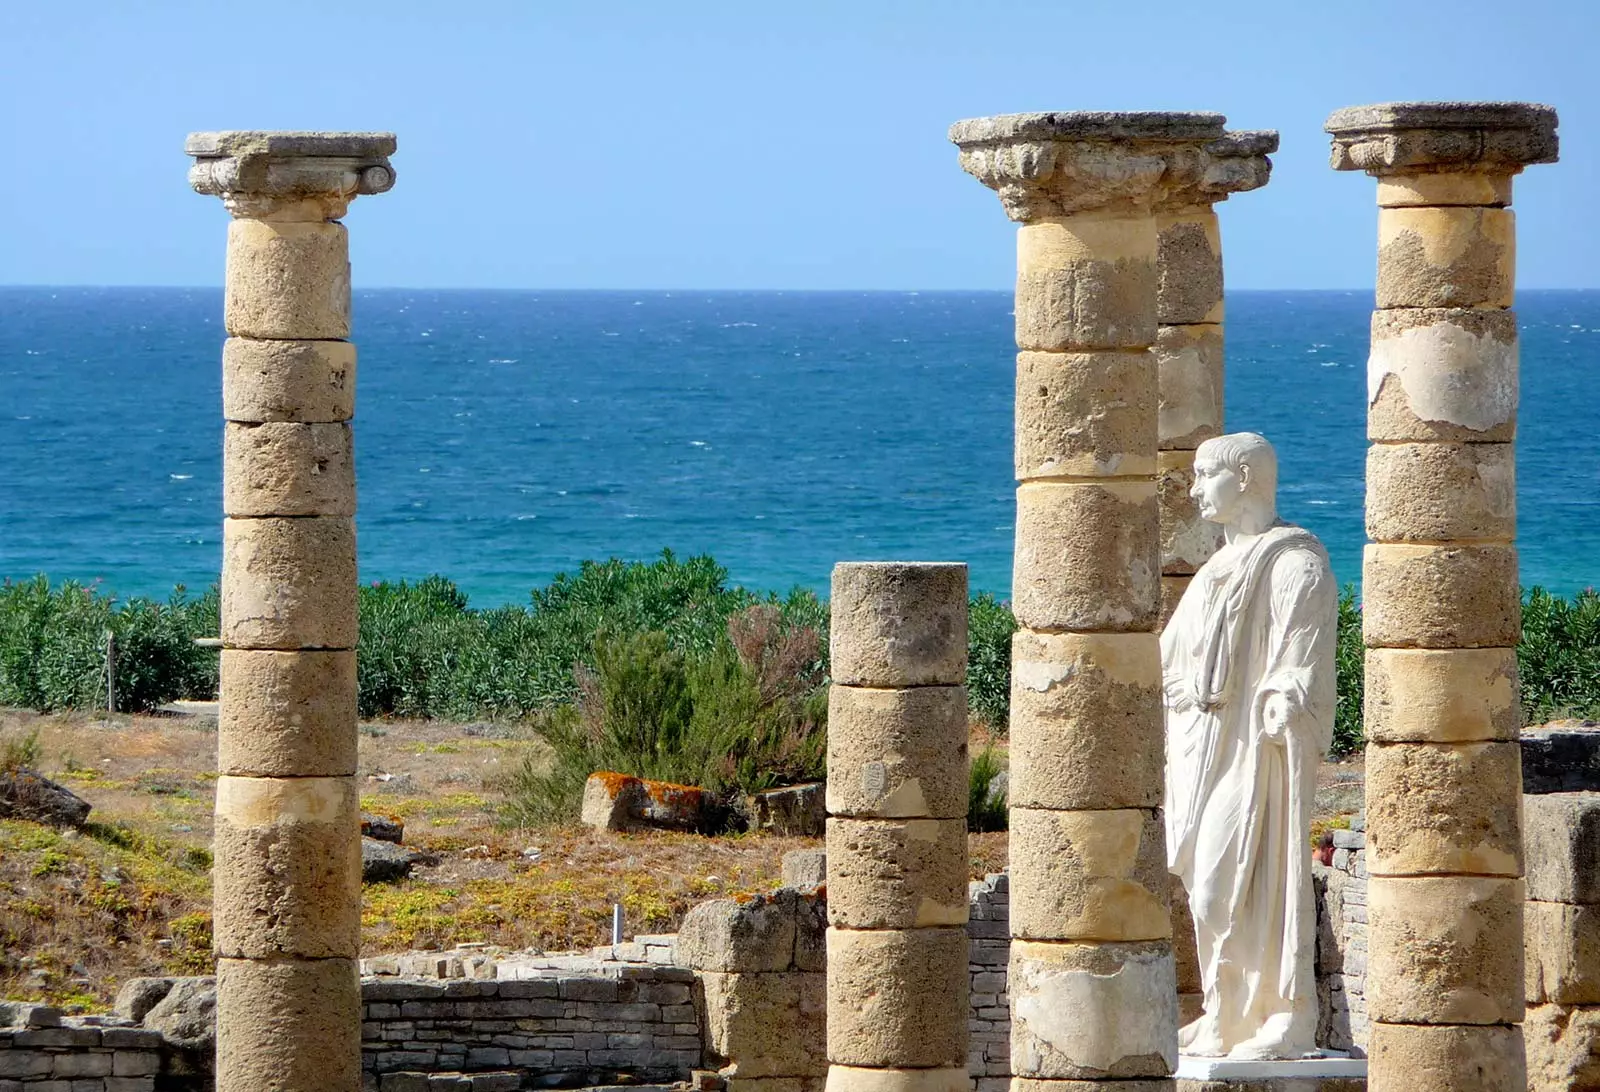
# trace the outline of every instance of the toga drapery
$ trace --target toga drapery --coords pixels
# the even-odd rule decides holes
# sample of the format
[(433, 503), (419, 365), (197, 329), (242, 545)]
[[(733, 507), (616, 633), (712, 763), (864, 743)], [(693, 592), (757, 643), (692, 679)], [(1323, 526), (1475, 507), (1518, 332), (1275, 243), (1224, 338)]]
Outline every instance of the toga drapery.
[[(1334, 715), (1337, 590), (1325, 551), (1316, 539), (1298, 526), (1279, 524), (1260, 534), (1226, 544), (1196, 574), (1160, 638), (1167, 709), (1166, 825), (1169, 865), (1191, 896), (1206, 1009), (1226, 1050), (1257, 1033), (1269, 1017), (1315, 1026), (1317, 1000), (1313, 972), (1315, 925), (1310, 868), (1309, 826), (1318, 765), (1331, 739)], [(1268, 701), (1285, 713), (1281, 734), (1268, 734)]]

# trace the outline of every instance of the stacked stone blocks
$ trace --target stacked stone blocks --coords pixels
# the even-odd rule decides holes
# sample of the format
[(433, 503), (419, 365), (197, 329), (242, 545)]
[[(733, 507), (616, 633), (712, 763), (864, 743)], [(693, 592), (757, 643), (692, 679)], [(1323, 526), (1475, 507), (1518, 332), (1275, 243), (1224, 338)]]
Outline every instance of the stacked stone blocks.
[(1521, 1088), (1523, 1003), (1521, 789), (1515, 648), (1520, 632), (1514, 493), (1517, 368), (1511, 180), (1524, 166), (1556, 159), (1555, 111), (1525, 104), (1400, 103), (1340, 110), (1329, 119), (1335, 169), (1366, 171), (1379, 179), (1379, 262), (1368, 381), (1367, 521), (1369, 538), (1363, 572), (1369, 857), (1371, 1082), (1379, 1090)]
[(1172, 191), (1157, 212), (1157, 306), (1159, 326), (1154, 349), (1158, 364), (1158, 492), (1162, 561), (1161, 619), (1169, 618), (1191, 577), (1220, 544), (1220, 527), (1201, 520), (1189, 491), (1193, 483), (1193, 453), (1203, 441), (1222, 434), (1224, 373), (1224, 286), (1220, 231), (1214, 204), (1233, 194), (1265, 186), (1272, 168), (1268, 156), (1278, 149), (1277, 132), (1228, 132), (1206, 148), (1210, 168), (1193, 179), (1194, 185)]
[(1550, 727), (1523, 735), (1524, 838), (1528, 900), (1525, 905), (1525, 991), (1529, 1008), (1524, 1026), (1529, 1092), (1563, 1092), (1600, 1086), (1600, 730)]
[(825, 903), (818, 892), (782, 888), (754, 898), (714, 900), (695, 907), (685, 918), (674, 946), (678, 963), (691, 970), (698, 984), (706, 1065), (714, 1067), (730, 1092), (820, 1092), (827, 1073)]
[[(1019, 482), (1012, 600), (1019, 627), (1014, 641), (1011, 710), (1011, 946), (1009, 972), (1012, 1086), (1019, 1092), (1044, 1092), (1048, 1083), (1115, 1080), (1162, 1082), (1176, 1066), (1178, 1006), (1161, 806), (1164, 744), (1158, 640), (1162, 563), (1158, 497), (1159, 383), (1159, 210), (1175, 213), (1168, 232), (1172, 314), (1219, 319), (1181, 268), (1198, 226), (1200, 250), (1215, 251), (1205, 225), (1176, 215), (1217, 162), (1224, 119), (1216, 114), (1060, 113), (1004, 116), (960, 122), (951, 129), (964, 169), (998, 192), (1009, 218), (1019, 222), (1016, 327), (1018, 350), (1016, 469)], [(1174, 334), (1170, 355), (1205, 370), (1218, 362), (1184, 355)], [(1174, 438), (1209, 427), (1204, 420)]]
[(0, 1002), (0, 1092), (154, 1092), (163, 1066), (163, 1037), (157, 1032), (137, 1027), (115, 1026), (118, 1022), (95, 1017), (63, 1018), (57, 1010), (44, 1006)]
[(827, 1087), (830, 1092), (966, 1092), (968, 996), (967, 877), (967, 572), (964, 564), (842, 563), (833, 570), (827, 804)]
[(396, 145), (390, 134), (221, 132), (189, 136), (193, 188), (222, 198), (231, 214), (225, 280), (223, 554), (215, 911), (219, 990), (218, 1086), (225, 1092), (354, 1088), (359, 1078), (360, 1004), (358, 973), (360, 886), (355, 666), (356, 620), (355, 488), (352, 442), (355, 352), (349, 341), (350, 283), (346, 230), (339, 220), (356, 194), (387, 191), (395, 179), (387, 158)]
[(1319, 1009), (1317, 1045), (1359, 1056), (1366, 1053), (1370, 1031), (1365, 985), (1369, 948), (1365, 816), (1352, 819), (1351, 829), (1333, 831), (1334, 849), (1330, 865), (1313, 864), (1318, 924), (1316, 963)]

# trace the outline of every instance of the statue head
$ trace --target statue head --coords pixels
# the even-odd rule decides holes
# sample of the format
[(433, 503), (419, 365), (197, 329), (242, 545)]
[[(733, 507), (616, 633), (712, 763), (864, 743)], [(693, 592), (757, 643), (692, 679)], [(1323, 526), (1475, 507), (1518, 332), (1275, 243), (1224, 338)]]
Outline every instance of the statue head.
[(1195, 453), (1194, 481), (1189, 494), (1196, 500), (1201, 518), (1246, 533), (1260, 533), (1276, 521), (1277, 457), (1272, 445), (1258, 433), (1242, 432), (1216, 437), (1203, 442)]

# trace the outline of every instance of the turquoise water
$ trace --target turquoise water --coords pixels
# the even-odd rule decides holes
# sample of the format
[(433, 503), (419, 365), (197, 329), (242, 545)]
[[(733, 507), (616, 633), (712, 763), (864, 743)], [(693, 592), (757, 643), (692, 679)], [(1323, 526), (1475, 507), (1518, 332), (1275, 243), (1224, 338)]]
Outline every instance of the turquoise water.
[[(737, 582), (762, 589), (825, 588), (832, 563), (843, 558), (965, 559), (975, 588), (1007, 594), (1012, 533), (1011, 411), (1014, 367), (1009, 293), (512, 292), (387, 290), (357, 292), (359, 528), (363, 580), (449, 575), (480, 605), (524, 600), (529, 588), (589, 557), (649, 558), (663, 548), (716, 555)], [(0, 288), (0, 576), (95, 580), (120, 594), (166, 594), (175, 582), (201, 588), (217, 578), (220, 524), (220, 292), (214, 290)], [(1324, 537), (1341, 582), (1359, 578), (1369, 292), (1231, 293), (1228, 302), (1228, 427), (1264, 432), (1280, 448), (1282, 513)], [(1523, 292), (1523, 390), (1518, 472), (1523, 581), (1569, 593), (1600, 579), (1600, 292)]]

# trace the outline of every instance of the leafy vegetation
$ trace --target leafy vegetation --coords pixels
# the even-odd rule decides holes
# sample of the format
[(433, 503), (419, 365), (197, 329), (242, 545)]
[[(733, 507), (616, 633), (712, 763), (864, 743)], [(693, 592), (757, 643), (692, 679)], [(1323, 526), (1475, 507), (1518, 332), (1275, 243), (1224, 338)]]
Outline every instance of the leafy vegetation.
[(1526, 594), (1523, 609), (1523, 638), (1518, 650), (1519, 670), (1523, 711), (1527, 723), (1534, 724), (1562, 717), (1600, 717), (1600, 593), (1590, 587), (1569, 601), (1549, 594), (1537, 586)]
[(972, 756), (969, 765), (969, 792), (967, 821), (969, 831), (976, 833), (1002, 831), (1008, 828), (1008, 795), (1003, 782), (997, 784), (1005, 767), (1001, 754), (991, 744)]
[(969, 607), (969, 650), (967, 676), (968, 698), (972, 714), (994, 732), (1003, 734), (1008, 728), (1010, 685), (1011, 639), (1018, 626), (1011, 610), (987, 592), (972, 598)]
[(1364, 649), (1362, 637), (1362, 617), (1354, 585), (1349, 585), (1341, 592), (1338, 608), (1336, 660), (1336, 681), (1337, 695), (1334, 727), (1330, 752), (1333, 756), (1342, 757), (1359, 751), (1363, 747)]

